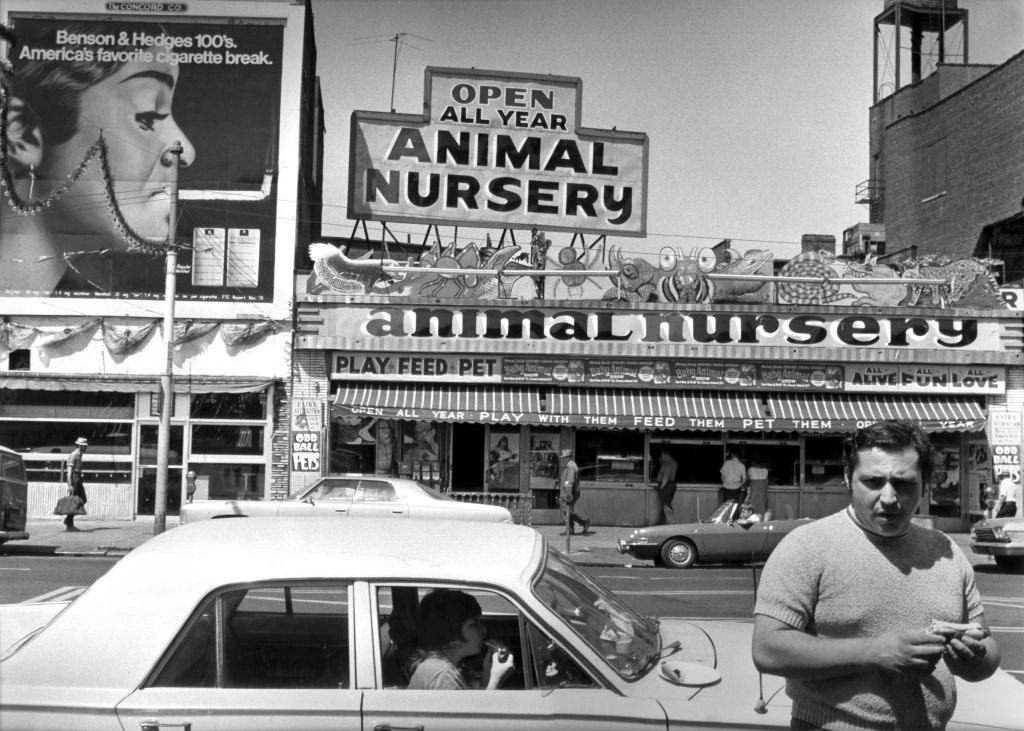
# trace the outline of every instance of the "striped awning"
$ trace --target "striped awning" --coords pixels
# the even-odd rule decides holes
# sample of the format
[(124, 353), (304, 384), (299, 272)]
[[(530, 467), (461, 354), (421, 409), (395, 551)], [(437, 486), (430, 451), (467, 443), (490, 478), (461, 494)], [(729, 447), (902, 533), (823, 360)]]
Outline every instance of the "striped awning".
[(768, 411), (774, 421), (771, 429), (785, 431), (850, 431), (867, 424), (889, 419), (900, 419), (915, 422), (928, 431), (983, 431), (987, 420), (979, 401), (969, 398), (948, 398), (921, 396), (896, 396), (873, 394), (780, 393), (767, 395)]
[(557, 388), (552, 389), (396, 383), (348, 383), (340, 386), (333, 401), (336, 410), (345, 415), (363, 415), (397, 419), (618, 428), (642, 430), (732, 430), (765, 428), (762, 402), (760, 397), (737, 393), (708, 391), (658, 391), (654, 390)]
[(755, 395), (723, 391), (662, 391), (658, 390), (565, 388), (551, 390), (548, 407), (551, 413), (586, 417), (591, 424), (596, 418), (602, 426), (608, 419), (616, 419), (614, 426), (638, 429), (715, 430), (747, 429), (754, 428), (753, 424), (764, 417), (762, 400)]
[[(541, 399), (537, 389), (485, 386), (469, 386), (402, 383), (347, 383), (339, 387), (334, 400), (334, 405), (355, 414), (364, 414), (387, 418), (472, 422), (492, 420), (489, 415), (494, 414), (521, 415), (541, 413)], [(510, 416), (510, 423), (529, 423)]]

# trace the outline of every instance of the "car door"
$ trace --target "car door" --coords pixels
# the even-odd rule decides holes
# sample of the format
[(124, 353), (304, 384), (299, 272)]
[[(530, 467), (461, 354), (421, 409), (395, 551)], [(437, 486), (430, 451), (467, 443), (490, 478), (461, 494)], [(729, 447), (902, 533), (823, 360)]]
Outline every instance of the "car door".
[(765, 540), (761, 548), (761, 559), (766, 558), (786, 535), (800, 525), (808, 523), (808, 521), (800, 519), (785, 519), (783, 520), (770, 520), (762, 524), (765, 535)]
[(408, 517), (408, 502), (398, 494), (394, 486), (386, 480), (360, 479), (350, 508), (350, 514), (354, 517)]
[(142, 685), (115, 708), (123, 728), (175, 728), (278, 731), (287, 728), (341, 731), (361, 729), (361, 694), (352, 679), (350, 586), (340, 582), (293, 582), (233, 586), (203, 603)]
[(724, 521), (713, 523), (700, 523), (700, 533), (701, 545), (697, 545), (701, 560), (706, 561), (741, 560), (749, 560), (762, 554), (765, 535), (762, 523), (755, 523), (746, 527)]
[[(626, 697), (605, 686), (572, 655), (564, 643), (537, 628), (508, 597), (488, 587), (459, 586), (480, 603), (488, 638), (497, 640), (511, 651), (516, 667), (498, 690), (409, 690), (395, 680), (394, 670), (389, 670), (389, 657), (401, 642), (392, 642), (392, 626), (401, 627), (405, 617), (415, 614), (415, 607), (410, 605), (407, 586), (377, 585), (372, 593), (374, 622), (359, 624), (376, 629), (366, 636), (372, 646), (367, 648), (360, 637), (360, 652), (372, 651), (376, 665), (372, 686), (364, 688), (363, 731), (414, 729), (445, 731), (464, 731), (484, 729), (563, 731), (584, 730), (665, 729), (666, 715), (655, 699)], [(468, 658), (463, 666), (467, 681), (474, 685), (483, 658)], [(435, 587), (420, 586), (413, 591), (420, 599)], [(405, 635), (404, 629), (394, 637)]]
[(283, 516), (316, 514), (317, 515), (337, 515), (343, 517), (348, 516), (359, 479), (353, 478), (326, 477), (319, 481), (296, 499), (280, 500), (278, 514)]

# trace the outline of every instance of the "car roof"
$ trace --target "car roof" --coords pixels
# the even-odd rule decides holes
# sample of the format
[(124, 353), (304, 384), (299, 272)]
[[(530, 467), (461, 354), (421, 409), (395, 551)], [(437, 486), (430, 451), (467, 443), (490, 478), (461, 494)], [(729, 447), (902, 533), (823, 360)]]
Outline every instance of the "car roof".
[[(480, 580), (491, 577), (499, 583), (519, 581), (524, 570), (534, 566), (544, 540), (538, 532), (525, 526), (467, 521), (421, 520), (406, 518), (304, 517), (242, 518), (201, 521), (174, 528), (133, 550), (122, 562), (125, 582), (138, 582), (142, 577), (128, 574), (178, 572), (187, 567), (193, 581), (200, 580), (215, 585), (232, 580), (263, 580), (311, 576), (363, 578), (392, 577)], [(234, 579), (240, 567), (245, 567), (246, 579)]]

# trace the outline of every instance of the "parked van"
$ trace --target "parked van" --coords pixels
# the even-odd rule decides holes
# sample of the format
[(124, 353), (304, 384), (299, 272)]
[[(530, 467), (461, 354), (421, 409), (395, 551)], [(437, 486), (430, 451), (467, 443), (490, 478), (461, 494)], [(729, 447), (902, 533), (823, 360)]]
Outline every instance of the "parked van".
[(22, 455), (0, 445), (0, 544), (9, 540), (28, 539), (30, 535), (26, 532), (27, 504), (27, 481)]

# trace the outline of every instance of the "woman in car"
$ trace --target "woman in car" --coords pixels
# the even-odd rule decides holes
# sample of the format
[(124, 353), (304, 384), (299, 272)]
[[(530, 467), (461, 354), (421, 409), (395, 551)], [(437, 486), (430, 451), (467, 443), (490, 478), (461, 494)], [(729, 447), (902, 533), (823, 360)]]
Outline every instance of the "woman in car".
[[(408, 689), (428, 689), (451, 690), (466, 689), (470, 687), (459, 667), (464, 660), (482, 652), (485, 647), (486, 629), (481, 622), (482, 610), (476, 599), (467, 593), (458, 590), (436, 589), (422, 599), (417, 610), (416, 629), (418, 656), (413, 662), (413, 670)], [(485, 689), (496, 689), (514, 667), (512, 655), (506, 650), (489, 648), (483, 666), (483, 677), (486, 681)]]

